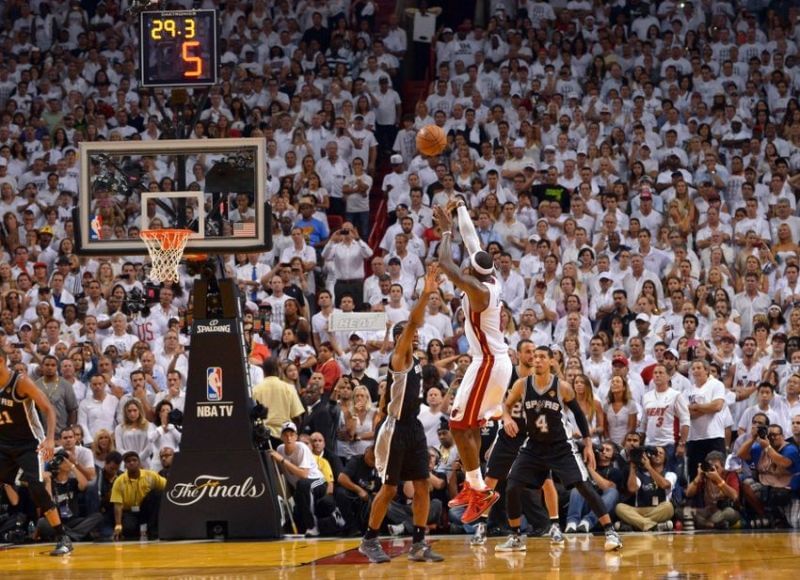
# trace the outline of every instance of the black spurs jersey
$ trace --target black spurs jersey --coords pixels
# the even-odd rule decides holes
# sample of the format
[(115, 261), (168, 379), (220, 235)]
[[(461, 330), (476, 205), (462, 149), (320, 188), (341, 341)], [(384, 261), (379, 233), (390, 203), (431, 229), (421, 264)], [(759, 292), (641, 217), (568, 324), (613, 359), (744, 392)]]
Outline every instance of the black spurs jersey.
[[(518, 433), (516, 437), (511, 437), (506, 433), (504, 429), (499, 429), (498, 433), (500, 437), (510, 442), (522, 443), (527, 436), (526, 431), (526, 423), (525, 414), (523, 408), (523, 400), (519, 400), (512, 408), (510, 413), (512, 417), (517, 424), (518, 429)], [(516, 366), (512, 368), (512, 374), (507, 393), (510, 392), (519, 377)]]
[(534, 383), (534, 376), (530, 375), (526, 382), (522, 401), (525, 413), (528, 440), (538, 444), (554, 444), (571, 441), (566, 424), (566, 419), (564, 413), (564, 405), (559, 392), (559, 378), (552, 374), (549, 387), (541, 394), (537, 392)]
[(9, 381), (0, 390), (0, 444), (31, 443), (35, 441), (42, 442), (46, 436), (33, 400), (26, 396), (21, 398), (16, 391), (19, 373), (15, 372), (10, 375)]
[(387, 379), (386, 392), (389, 399), (387, 406), (387, 414), (402, 423), (411, 423), (417, 419), (424, 396), (422, 386), (422, 368), (418, 359), (413, 356), (411, 366), (407, 369), (398, 372), (393, 369), (390, 361)]

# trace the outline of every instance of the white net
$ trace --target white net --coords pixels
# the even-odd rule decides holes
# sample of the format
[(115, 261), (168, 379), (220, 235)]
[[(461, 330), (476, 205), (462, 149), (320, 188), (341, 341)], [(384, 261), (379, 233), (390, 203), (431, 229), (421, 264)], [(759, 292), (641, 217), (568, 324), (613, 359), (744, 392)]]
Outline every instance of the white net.
[(149, 273), (149, 279), (155, 283), (170, 283), (177, 282), (179, 278), (178, 268), (185, 248), (192, 231), (180, 229), (162, 229), (160, 230), (145, 230), (141, 232), (140, 237), (147, 247), (151, 260), (151, 269)]

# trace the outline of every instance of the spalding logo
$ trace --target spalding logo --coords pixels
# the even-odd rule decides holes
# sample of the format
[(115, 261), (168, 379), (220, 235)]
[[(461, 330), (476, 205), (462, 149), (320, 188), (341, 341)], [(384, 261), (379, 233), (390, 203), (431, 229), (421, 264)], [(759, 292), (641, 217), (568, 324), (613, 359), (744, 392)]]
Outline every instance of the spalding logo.
[(219, 324), (219, 320), (213, 319), (209, 320), (208, 324), (198, 324), (196, 327), (196, 334), (215, 333), (232, 333), (232, 326), (230, 323), (226, 324)]
[(265, 484), (255, 484), (252, 476), (248, 476), (242, 483), (232, 485), (224, 483), (230, 479), (229, 477), (210, 475), (198, 475), (192, 483), (178, 483), (167, 493), (167, 497), (170, 502), (179, 506), (187, 506), (192, 505), (206, 498), (211, 499), (249, 499), (261, 497), (265, 494), (266, 488)]

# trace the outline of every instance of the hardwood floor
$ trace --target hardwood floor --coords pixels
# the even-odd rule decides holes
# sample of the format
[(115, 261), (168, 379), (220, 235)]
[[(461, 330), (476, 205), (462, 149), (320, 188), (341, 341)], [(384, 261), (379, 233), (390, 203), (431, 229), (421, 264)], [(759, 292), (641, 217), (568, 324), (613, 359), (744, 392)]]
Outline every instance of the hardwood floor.
[(699, 578), (795, 578), (800, 570), (800, 533), (742, 533), (722, 534), (629, 534), (623, 536), (624, 549), (617, 553), (602, 552), (602, 537), (570, 536), (564, 547), (553, 547), (543, 538), (528, 539), (528, 552), (495, 556), (494, 547), (501, 539), (493, 538), (482, 548), (470, 548), (465, 537), (433, 537), (434, 549), (446, 557), (443, 563), (412, 563), (407, 560), (408, 540), (384, 540), (384, 546), (393, 559), (389, 564), (371, 565), (357, 552), (358, 539), (338, 540), (287, 539), (274, 542), (171, 542), (78, 544), (73, 554), (64, 558), (52, 558), (47, 555), (51, 545), (11, 546), (0, 549), (0, 578), (64, 579), (69, 578), (195, 578), (233, 580), (256, 578), (343, 579), (349, 580), (415, 578), (435, 579), (476, 576), (482, 579), (517, 578), (535, 573), (537, 578)]

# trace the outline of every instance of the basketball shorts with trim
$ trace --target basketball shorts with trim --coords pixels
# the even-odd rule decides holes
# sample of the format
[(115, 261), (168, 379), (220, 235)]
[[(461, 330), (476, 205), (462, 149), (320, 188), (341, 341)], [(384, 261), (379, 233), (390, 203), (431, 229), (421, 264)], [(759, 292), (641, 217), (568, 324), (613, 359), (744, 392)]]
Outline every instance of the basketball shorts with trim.
[(412, 423), (396, 421), (393, 417), (389, 417), (380, 426), (376, 437), (375, 448), (375, 466), (383, 484), (396, 485), (403, 481), (413, 481), (429, 478), (429, 468), (427, 439), (422, 424), (416, 419)]
[(511, 438), (503, 431), (501, 426), (491, 447), (486, 467), (486, 476), (499, 480), (505, 480), (509, 475), (511, 468), (519, 453), (519, 451), (525, 440), (526, 436), (524, 432), (520, 433), (517, 437)]
[(28, 482), (33, 481), (43, 482), (43, 463), (37, 450), (39, 443), (33, 440), (29, 442), (21, 442), (20, 444), (0, 443), (0, 483), (13, 484), (19, 471), (22, 471), (22, 481)]
[[(508, 480), (519, 482), (529, 487), (540, 488), (551, 473), (557, 477), (565, 487), (570, 487), (580, 482), (589, 480), (589, 473), (575, 446), (566, 442), (557, 444), (550, 448), (530, 441), (522, 446), (508, 476)], [(536, 449), (530, 446), (538, 446)]]
[(487, 356), (473, 359), (467, 369), (454, 398), (449, 420), (451, 429), (467, 429), (479, 427), (482, 422), (489, 419), (501, 417), (502, 411), (502, 405), (513, 370), (513, 364), (509, 356)]

